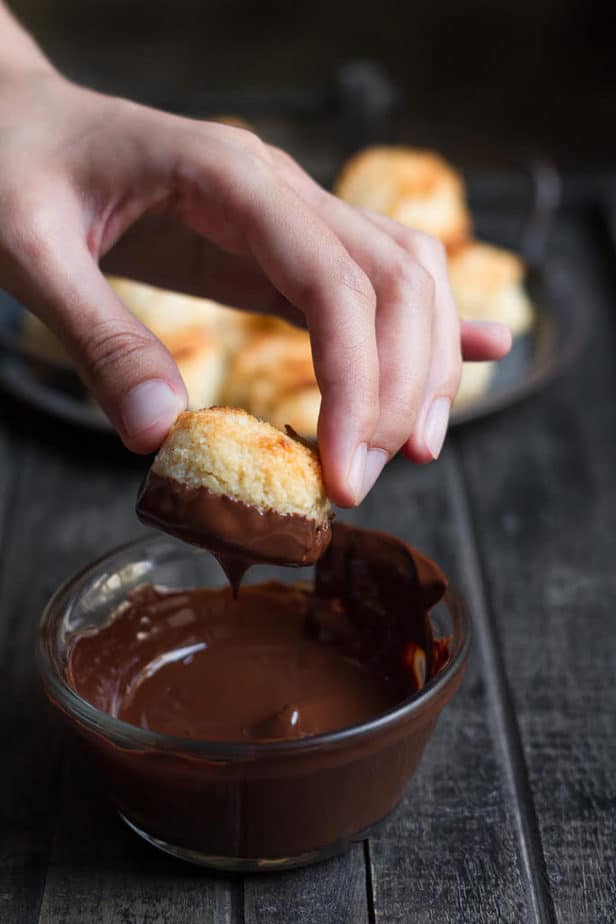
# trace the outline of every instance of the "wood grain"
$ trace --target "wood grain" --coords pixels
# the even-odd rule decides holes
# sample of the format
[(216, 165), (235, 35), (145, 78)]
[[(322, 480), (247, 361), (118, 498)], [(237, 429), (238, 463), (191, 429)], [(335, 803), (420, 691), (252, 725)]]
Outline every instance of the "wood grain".
[(237, 901), (234, 897), (240, 887), (239, 881), (232, 883), (224, 877), (211, 874), (166, 856), (145, 844), (123, 825), (107, 801), (104, 791), (91, 772), (91, 764), (72, 746), (65, 769), (60, 799), (61, 813), (53, 843), (39, 920), (43, 924), (172, 924), (185, 921), (212, 921), (218, 924), (234, 924)]
[[(521, 877), (515, 811), (490, 721), (490, 712), (477, 649), (474, 645), (466, 678), (457, 696), (445, 710), (402, 805), (385, 827), (371, 838), (369, 850), (376, 920), (384, 922), (454, 922), (532, 921), (531, 904)], [(392, 464), (360, 511), (364, 524), (394, 532), (436, 558), (459, 588), (466, 585), (457, 548), (458, 528), (445, 481), (448, 450), (441, 462), (424, 469), (414, 468), (401, 461)]]
[(148, 849), (125, 830), (92, 780), (91, 769), (80, 759), (41, 696), (33, 662), (34, 639), (41, 608), (56, 585), (69, 574), (110, 547), (141, 532), (133, 511), (139, 476), (138, 467), (114, 464), (114, 455), (101, 459), (98, 453), (65, 453), (27, 441), (21, 447), (23, 461), (10, 531), (12, 540), (4, 568), (2, 588), (4, 668), (1, 681), (10, 695), (5, 696), (7, 733), (13, 747), (4, 764), (2, 793), (10, 813), (3, 854), (4, 894), (13, 921), (74, 922), (176, 921), (210, 919), (231, 924), (232, 894), (226, 881), (211, 876), (205, 881), (195, 872)]
[(345, 855), (315, 866), (276, 875), (246, 877), (244, 883), (244, 924), (328, 924), (332, 922), (343, 924), (363, 924), (368, 921), (368, 912), (364, 858), (362, 845), (357, 844)]
[[(15, 465), (12, 478), (7, 481), (10, 492), (0, 579), (0, 739), (3, 743), (3, 757), (0, 763), (0, 908), (7, 916), (1, 920), (31, 921), (35, 919), (46, 872), (49, 843), (55, 817), (55, 797), (59, 759), (57, 736), (43, 716), (42, 703), (33, 667), (35, 625), (46, 595), (45, 557), (34, 537), (46, 531), (36, 509), (28, 506), (29, 481), (34, 457), (27, 461), (27, 447), (15, 441), (13, 445)], [(42, 580), (33, 580), (33, 569), (39, 567)]]
[(603, 294), (615, 281), (590, 253), (592, 239), (563, 223), (555, 246), (583, 307), (586, 301), (595, 305), (593, 337), (575, 369), (537, 399), (484, 426), (465, 433), (462, 442), (465, 471), (487, 579), (490, 606), (500, 639), (532, 789), (557, 920), (564, 923), (616, 921), (616, 786), (613, 769), (616, 764), (616, 655), (614, 614), (616, 606), (613, 554), (616, 525), (616, 417), (612, 406), (616, 387), (616, 317), (612, 300)]

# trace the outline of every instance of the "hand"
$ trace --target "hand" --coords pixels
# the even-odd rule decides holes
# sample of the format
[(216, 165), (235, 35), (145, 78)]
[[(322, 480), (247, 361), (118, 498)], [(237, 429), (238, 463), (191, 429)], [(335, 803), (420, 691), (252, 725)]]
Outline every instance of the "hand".
[(158, 340), (123, 307), (108, 285), (98, 265), (143, 280), (216, 299), (222, 303), (280, 315), (307, 324), (311, 337), (315, 369), (322, 395), (319, 438), (328, 494), (339, 505), (356, 505), (371, 488), (387, 460), (399, 450), (421, 463), (439, 456), (461, 371), (461, 353), (474, 360), (498, 359), (510, 349), (510, 333), (499, 325), (460, 324), (447, 278), (445, 253), (440, 243), (375, 214), (358, 211), (322, 190), (286, 154), (267, 146), (248, 131), (219, 124), (189, 120), (76, 87), (47, 67), (0, 77), (0, 285), (16, 295), (61, 337), (83, 378), (131, 451), (146, 452), (156, 449), (186, 401), (185, 388), (173, 360)]

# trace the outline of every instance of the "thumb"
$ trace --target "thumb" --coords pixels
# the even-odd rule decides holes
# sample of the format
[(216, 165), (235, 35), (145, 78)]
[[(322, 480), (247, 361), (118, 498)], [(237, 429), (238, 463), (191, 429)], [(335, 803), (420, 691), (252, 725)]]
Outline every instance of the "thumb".
[(27, 300), (31, 308), (61, 339), (75, 363), (81, 378), (112, 422), (127, 448), (137, 453), (148, 453), (158, 448), (179, 413), (187, 406), (186, 390), (174, 360), (157, 338), (139, 322), (117, 298), (88, 251), (79, 246), (69, 249), (63, 245), (61, 262), (47, 253), (47, 258), (29, 278)]

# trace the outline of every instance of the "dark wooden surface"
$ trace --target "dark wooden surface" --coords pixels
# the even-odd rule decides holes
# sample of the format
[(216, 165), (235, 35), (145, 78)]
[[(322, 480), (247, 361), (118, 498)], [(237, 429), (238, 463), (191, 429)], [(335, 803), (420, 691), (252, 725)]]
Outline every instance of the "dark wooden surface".
[(440, 462), (420, 470), (402, 462), (391, 465), (368, 500), (350, 518), (403, 536), (433, 555), (467, 593), (474, 617), (475, 641), (468, 674), (459, 695), (445, 712), (402, 805), (381, 831), (340, 858), (302, 871), (242, 878), (211, 874), (164, 857), (139, 842), (114, 815), (77, 750), (43, 701), (32, 654), (41, 608), (59, 581), (109, 547), (141, 532), (132, 508), (143, 465), (112, 443), (46, 420), (4, 398), (0, 422), (0, 866), (0, 922), (10, 924), (106, 924), (210, 922), (266, 924), (499, 922), (583, 924), (616, 921), (616, 583), (614, 568), (616, 483), (616, 279), (603, 229), (582, 216), (564, 216), (554, 237), (551, 266), (564, 271), (580, 308), (594, 308), (592, 336), (575, 366), (542, 393), (501, 415), (451, 435)]

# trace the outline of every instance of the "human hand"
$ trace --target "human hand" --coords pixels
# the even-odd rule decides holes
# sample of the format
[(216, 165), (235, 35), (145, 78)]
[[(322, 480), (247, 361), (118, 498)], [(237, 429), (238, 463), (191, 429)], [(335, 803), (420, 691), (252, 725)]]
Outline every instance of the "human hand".
[(319, 438), (327, 488), (331, 499), (344, 506), (358, 503), (372, 486), (386, 461), (399, 450), (420, 463), (438, 457), (461, 370), (461, 355), (476, 360), (499, 359), (510, 347), (510, 333), (499, 325), (460, 324), (447, 278), (445, 253), (438, 242), (375, 214), (358, 211), (322, 190), (290, 158), (243, 129), (177, 117), (77, 87), (47, 68), (0, 78), (0, 285), (18, 297), (62, 338), (82, 377), (130, 449), (139, 453), (155, 450), (186, 401), (185, 388), (170, 354), (117, 299), (99, 268), (99, 260), (109, 270), (253, 310), (271, 312), (306, 324), (310, 332), (316, 373), (322, 395)]

